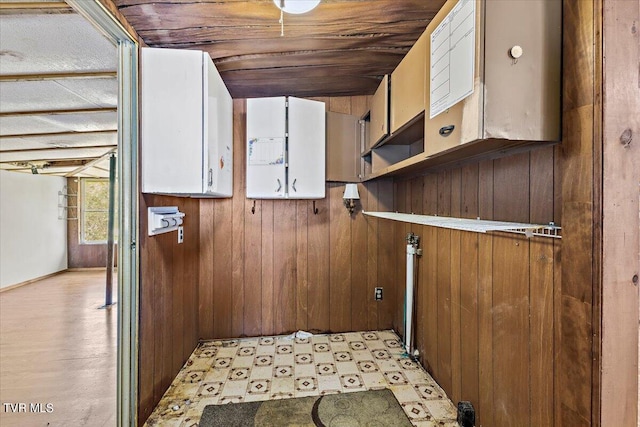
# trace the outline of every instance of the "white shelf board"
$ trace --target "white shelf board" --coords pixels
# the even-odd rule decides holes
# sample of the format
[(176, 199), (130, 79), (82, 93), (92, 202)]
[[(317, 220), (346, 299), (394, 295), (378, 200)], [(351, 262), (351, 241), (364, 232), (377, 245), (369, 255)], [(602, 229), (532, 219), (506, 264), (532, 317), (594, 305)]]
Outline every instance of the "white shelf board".
[(551, 224), (546, 225), (498, 221), (475, 219), (471, 219), (448, 217), (411, 214), (391, 212), (369, 212), (363, 211), (364, 215), (380, 218), (416, 224), (471, 232), (484, 233), (494, 231), (513, 232), (529, 236), (540, 236), (557, 238), (561, 238), (560, 232), (561, 228)]

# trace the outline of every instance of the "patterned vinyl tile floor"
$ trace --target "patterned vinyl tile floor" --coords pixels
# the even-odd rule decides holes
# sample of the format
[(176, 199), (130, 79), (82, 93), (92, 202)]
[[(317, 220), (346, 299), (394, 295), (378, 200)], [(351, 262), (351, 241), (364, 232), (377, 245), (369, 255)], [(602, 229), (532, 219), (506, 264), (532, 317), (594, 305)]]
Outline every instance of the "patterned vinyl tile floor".
[(372, 331), (323, 335), (314, 335), (309, 338), (295, 338), (291, 336), (282, 336), (209, 341), (201, 342), (177, 376), (146, 423), (147, 426), (196, 427), (206, 405), (280, 399), (386, 388), (390, 388), (415, 427), (437, 426), (456, 427), (456, 409), (445, 393), (422, 367), (405, 356), (398, 336), (392, 331)]

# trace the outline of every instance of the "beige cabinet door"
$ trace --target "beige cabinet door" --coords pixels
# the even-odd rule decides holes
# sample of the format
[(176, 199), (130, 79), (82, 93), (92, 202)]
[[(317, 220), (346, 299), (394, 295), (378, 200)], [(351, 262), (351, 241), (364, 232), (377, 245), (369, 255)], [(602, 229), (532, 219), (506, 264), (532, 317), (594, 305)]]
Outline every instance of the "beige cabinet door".
[(333, 112), (326, 112), (327, 146), (326, 180), (338, 182), (360, 182), (360, 136), (361, 130), (359, 117), (350, 115)]
[(425, 90), (425, 154), (428, 156), (446, 151), (466, 142), (478, 139), (483, 117), (481, 116), (482, 90), (480, 86), (482, 63), (482, 51), (479, 50), (482, 31), (481, 22), (481, 15), (482, 5), (481, 0), (476, 0), (476, 45), (474, 75), (474, 93), (470, 96), (461, 101), (434, 117), (430, 119), (431, 59), (431, 35), (458, 3), (458, 0), (448, 0), (427, 27), (425, 33), (428, 37), (426, 51), (425, 69), (427, 74), (427, 78)]
[[(433, 118), (429, 119), (430, 93), (429, 78), (425, 90), (425, 154), (434, 155), (467, 143), (480, 140), (495, 139), (518, 141), (560, 141), (561, 21), (561, 0), (496, 1), (476, 0), (476, 35), (474, 77), (474, 90), (472, 94)], [(449, 0), (428, 26), (426, 32), (429, 37), (434, 30), (457, 4), (458, 0)], [(426, 70), (430, 73), (430, 38), (427, 47)], [(512, 56), (511, 51), (518, 48), (518, 59)]]
[(369, 149), (377, 143), (389, 133), (389, 90), (389, 75), (385, 75), (382, 81), (371, 100), (369, 139)]
[(425, 107), (426, 61), (428, 35), (425, 31), (396, 68), (391, 75), (391, 101), (390, 122), (392, 134), (412, 119), (424, 111)]

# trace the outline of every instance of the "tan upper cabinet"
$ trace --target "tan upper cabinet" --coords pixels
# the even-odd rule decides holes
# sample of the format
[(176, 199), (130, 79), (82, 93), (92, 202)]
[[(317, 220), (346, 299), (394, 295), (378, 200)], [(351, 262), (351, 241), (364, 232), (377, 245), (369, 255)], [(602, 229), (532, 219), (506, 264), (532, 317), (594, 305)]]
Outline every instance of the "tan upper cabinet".
[(368, 148), (372, 148), (378, 142), (388, 135), (389, 131), (389, 75), (385, 75), (375, 93), (371, 99), (370, 110), (369, 143)]
[(390, 123), (391, 127), (391, 133), (395, 132), (408, 122), (414, 118), (425, 110), (426, 61), (428, 35), (426, 30), (396, 68), (391, 75)]
[(361, 159), (361, 138), (362, 130), (360, 118), (356, 116), (333, 112), (326, 112), (326, 119), (327, 152), (326, 157), (326, 181), (349, 182), (359, 182), (361, 173), (360, 167)]
[[(528, 141), (560, 141), (561, 28), (562, 0), (493, 1), (475, 0), (475, 50), (472, 94), (430, 119), (432, 91), (440, 97), (443, 92), (435, 92), (434, 88), (439, 86), (440, 71), (449, 72), (443, 67), (431, 67), (432, 52), (431, 35), (453, 9), (467, 3), (448, 0), (427, 28), (426, 72), (429, 78), (425, 90), (425, 152), (427, 156), (437, 154), (474, 141), (489, 140)], [(463, 16), (460, 12), (450, 29), (451, 35), (447, 49), (459, 42), (464, 34), (453, 34), (454, 28), (458, 28)], [(452, 72), (457, 72), (455, 55), (441, 55), (448, 61)], [(444, 87), (451, 90), (456, 89), (446, 82)]]

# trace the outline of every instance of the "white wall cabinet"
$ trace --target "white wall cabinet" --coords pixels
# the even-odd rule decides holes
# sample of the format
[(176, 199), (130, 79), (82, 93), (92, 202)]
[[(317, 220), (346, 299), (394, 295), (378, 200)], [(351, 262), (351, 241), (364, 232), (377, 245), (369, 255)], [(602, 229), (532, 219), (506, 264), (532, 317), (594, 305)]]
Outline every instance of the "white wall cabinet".
[(273, 98), (259, 98), (247, 100), (247, 198), (270, 199), (286, 198), (293, 199), (316, 199), (325, 197), (325, 168), (326, 158), (325, 104), (321, 102), (289, 97), (277, 97)]
[(150, 48), (143, 48), (141, 56), (141, 140), (142, 162), (142, 192), (199, 197), (232, 197), (233, 173), (233, 106), (232, 99), (209, 55), (202, 51)]
[(274, 98), (247, 99), (247, 169), (247, 198), (285, 198), (285, 164), (286, 120), (286, 97), (276, 97)]

